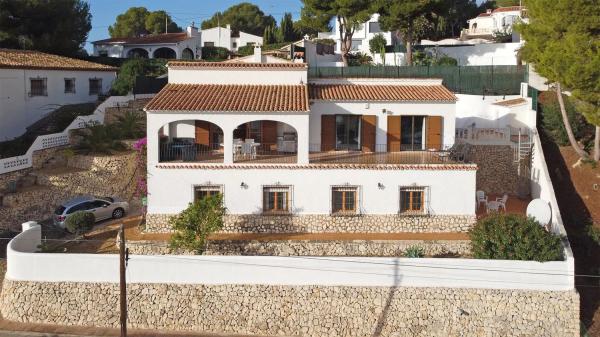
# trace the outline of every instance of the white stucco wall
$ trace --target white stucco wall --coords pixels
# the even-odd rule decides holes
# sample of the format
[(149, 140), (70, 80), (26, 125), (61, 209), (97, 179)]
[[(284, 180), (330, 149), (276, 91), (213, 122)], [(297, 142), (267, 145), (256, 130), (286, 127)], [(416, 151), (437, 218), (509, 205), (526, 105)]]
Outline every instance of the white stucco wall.
[[(392, 102), (373, 102), (367, 103), (347, 102), (311, 101), (310, 126), (310, 143), (312, 147), (319, 148), (321, 141), (321, 115), (341, 114), (362, 115), (377, 115), (376, 144), (381, 144), (383, 150), (383, 145), (387, 144), (387, 116), (407, 115), (424, 116), (442, 116), (444, 125), (443, 130), (443, 146), (451, 146), (454, 142), (455, 119), (456, 109), (454, 103), (444, 103)], [(383, 112), (384, 108), (386, 111), (385, 115)]]
[(231, 30), (227, 28), (219, 27), (215, 27), (201, 31), (202, 42), (202, 46), (206, 46), (206, 42), (213, 42), (215, 47), (221, 47), (226, 48), (230, 50), (232, 45)]
[(518, 65), (517, 54), (523, 43), (515, 42), (512, 43), (501, 43), (479, 44), (464, 46), (455, 46), (437, 47), (438, 52), (449, 56), (453, 58), (457, 59), (459, 65), (467, 65), (471, 66), (486, 65)]
[(167, 48), (173, 50), (176, 55), (176, 59), (182, 58), (182, 53), (184, 49), (189, 48), (194, 54), (194, 58), (199, 58), (201, 54), (202, 41), (200, 35), (198, 34), (183, 41), (175, 43), (140, 44), (131, 45), (125, 44), (94, 44), (93, 56), (99, 56), (102, 51), (106, 51), (108, 53), (107, 57), (127, 58), (130, 51), (134, 49), (144, 49), (148, 54), (148, 58), (154, 58), (153, 52), (160, 48)]
[[(102, 92), (107, 94), (116, 75), (114, 72), (98, 71), (37, 70), (11, 69), (0, 69), (0, 140), (11, 139), (20, 135), (25, 132), (25, 128), (35, 122), (48, 113), (63, 105), (97, 101), (97, 95), (89, 95), (89, 78), (102, 78)], [(38, 78), (47, 78), (47, 96), (29, 96), (30, 88), (30, 78)], [(64, 78), (75, 78), (76, 93), (64, 93)]]
[(188, 67), (178, 68), (171, 67), (168, 71), (169, 77), (169, 83), (196, 84), (279, 84), (295, 85), (307, 83), (307, 72), (305, 68), (234, 68), (230, 69), (224, 68), (209, 68), (205, 67), (196, 69), (192, 69)]
[(515, 127), (527, 127), (534, 130), (536, 123), (536, 112), (531, 109), (531, 100), (527, 97), (527, 104), (508, 108), (493, 104), (493, 103), (505, 100), (520, 98), (520, 95), (498, 96), (490, 96), (470, 95), (456, 94), (458, 100), (456, 104), (456, 128), (463, 128), (471, 127), (474, 122), (476, 128), (504, 128), (508, 125)]
[(232, 42), (236, 42), (237, 46), (234, 48), (232, 43), (231, 50), (237, 51), (238, 48), (241, 47), (248, 45), (248, 44), (261, 45), (263, 44), (263, 39), (262, 37), (247, 33), (243, 32), (239, 32), (239, 37), (232, 38)]

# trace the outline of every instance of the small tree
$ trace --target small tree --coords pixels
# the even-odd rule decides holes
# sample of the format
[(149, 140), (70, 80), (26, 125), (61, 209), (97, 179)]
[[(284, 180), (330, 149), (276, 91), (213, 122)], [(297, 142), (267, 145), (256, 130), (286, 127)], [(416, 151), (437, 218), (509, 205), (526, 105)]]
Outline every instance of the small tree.
[(79, 234), (92, 228), (95, 222), (95, 217), (93, 213), (81, 211), (76, 212), (66, 217), (65, 223), (65, 227), (68, 232), (72, 233)]
[(387, 43), (387, 42), (383, 34), (379, 33), (380, 34), (376, 34), (373, 38), (369, 40), (369, 49), (371, 53), (371, 54), (375, 55), (376, 53), (380, 53), (381, 58), (384, 65), (385, 65), (385, 47)]
[(170, 243), (171, 248), (176, 249), (181, 248), (191, 250), (201, 255), (204, 252), (209, 235), (219, 230), (223, 227), (223, 217), (226, 211), (221, 195), (207, 197), (190, 204), (187, 209), (183, 210), (179, 215), (175, 216), (170, 219), (170, 224), (175, 231), (171, 238)]
[(483, 259), (528, 260), (532, 260), (541, 262), (563, 260), (563, 248), (559, 237), (547, 231), (536, 221), (532, 218), (527, 218), (521, 215), (509, 214), (494, 214), (478, 221), (478, 222), (469, 233), (471, 241), (473, 257)]

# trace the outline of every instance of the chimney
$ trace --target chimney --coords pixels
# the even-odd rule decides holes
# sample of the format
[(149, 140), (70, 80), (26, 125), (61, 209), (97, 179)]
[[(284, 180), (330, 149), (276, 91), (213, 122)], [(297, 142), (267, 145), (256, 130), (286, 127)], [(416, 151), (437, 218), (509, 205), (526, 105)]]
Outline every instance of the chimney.
[(226, 25), (226, 29), (231, 30), (231, 26), (232, 25), (228, 24)]
[(262, 60), (262, 52), (261, 47), (259, 44), (255, 44), (254, 48), (253, 61), (255, 63), (263, 63)]
[(192, 22), (191, 25), (186, 28), (187, 36), (189, 37), (193, 37), (198, 35), (198, 29), (199, 28), (195, 27), (194, 22)]

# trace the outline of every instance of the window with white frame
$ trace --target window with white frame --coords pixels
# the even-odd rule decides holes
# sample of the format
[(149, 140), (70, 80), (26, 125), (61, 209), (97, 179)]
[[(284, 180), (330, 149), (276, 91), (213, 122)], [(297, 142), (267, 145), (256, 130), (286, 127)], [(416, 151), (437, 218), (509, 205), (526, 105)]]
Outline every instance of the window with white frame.
[(333, 186), (331, 199), (332, 203), (332, 214), (341, 215), (351, 215), (358, 214), (359, 208), (359, 190), (358, 186)]
[(263, 213), (268, 214), (289, 214), (291, 211), (291, 201), (292, 199), (291, 186), (283, 186), (276, 185), (272, 186), (263, 186)]
[(90, 79), (89, 80), (89, 95), (97, 95), (102, 93), (102, 79), (96, 78), (92, 78)]
[(76, 91), (75, 82), (75, 78), (64, 78), (64, 92), (67, 93), (75, 93)]
[(400, 187), (400, 214), (413, 215), (426, 214), (426, 187), (412, 187)]
[(42, 78), (38, 77), (36, 78), (30, 78), (30, 96), (48, 96), (47, 87), (47, 78)]
[(196, 202), (206, 198), (224, 194), (223, 193), (223, 186), (221, 185), (197, 185), (195, 186), (194, 187), (194, 202)]

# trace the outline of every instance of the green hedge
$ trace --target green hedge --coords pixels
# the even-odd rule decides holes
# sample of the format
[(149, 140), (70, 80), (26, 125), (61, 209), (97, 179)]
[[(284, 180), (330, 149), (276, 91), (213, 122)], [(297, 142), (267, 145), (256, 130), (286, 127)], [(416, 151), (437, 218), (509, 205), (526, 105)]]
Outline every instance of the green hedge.
[(89, 212), (79, 211), (72, 214), (68, 215), (65, 221), (65, 228), (71, 233), (79, 233), (88, 230), (92, 228), (95, 222), (95, 215)]
[(541, 262), (563, 260), (563, 248), (560, 237), (548, 232), (534, 219), (514, 214), (493, 214), (478, 221), (469, 233), (472, 246), (472, 252), (475, 258), (486, 259), (521, 260), (531, 260)]
[(167, 72), (166, 65), (167, 60), (161, 59), (145, 59), (138, 58), (134, 59), (131, 59), (123, 63), (119, 70), (117, 78), (113, 83), (111, 89), (111, 93), (114, 95), (126, 95), (131, 92), (135, 84), (135, 81), (138, 76), (143, 76), (156, 77), (164, 74)]
[(227, 48), (221, 47), (209, 46), (206, 46), (202, 47), (202, 58), (203, 60), (212, 61), (222, 61), (227, 59), (229, 55), (229, 51)]

